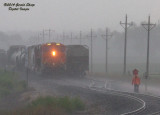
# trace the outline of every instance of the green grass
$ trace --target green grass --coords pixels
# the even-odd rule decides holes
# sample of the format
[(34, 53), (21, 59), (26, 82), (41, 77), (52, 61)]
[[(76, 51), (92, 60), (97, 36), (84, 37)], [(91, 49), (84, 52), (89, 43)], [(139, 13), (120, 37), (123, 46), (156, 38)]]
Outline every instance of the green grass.
[(22, 91), (26, 88), (26, 84), (25, 81), (19, 81), (18, 79), (18, 75), (15, 73), (7, 71), (0, 70), (0, 97), (3, 97), (9, 95), (9, 94), (18, 92)]
[(67, 97), (55, 97), (47, 96), (45, 97), (40, 97), (33, 101), (28, 105), (22, 109), (15, 110), (11, 111), (1, 111), (0, 114), (9, 115), (66, 115), (73, 114), (73, 112), (78, 111), (83, 111), (85, 108), (85, 104), (80, 100), (81, 99), (77, 97), (75, 98), (70, 98), (66, 96)]
[[(85, 109), (85, 105), (80, 98), (76, 97), (77, 98), (70, 98), (66, 96), (67, 97), (55, 97), (47, 96), (45, 97), (39, 97), (35, 100), (33, 101), (25, 107), (20, 108), (16, 110), (10, 111), (0, 111), (0, 115), (62, 115), (69, 114), (75, 111), (81, 111)], [(19, 81), (18, 76), (17, 74), (12, 72), (6, 71), (4, 71), (0, 70), (0, 98), (4, 97), (13, 93), (22, 91), (26, 88), (26, 84), (25, 81)]]
[(77, 110), (84, 110), (85, 106), (85, 105), (78, 97), (74, 98), (70, 98), (66, 96), (67, 97), (54, 97), (49, 96), (45, 97), (40, 97), (33, 101), (33, 102), (28, 106), (32, 108), (43, 107), (51, 107), (56, 108), (54, 107), (59, 108), (60, 108), (67, 112), (71, 112)]

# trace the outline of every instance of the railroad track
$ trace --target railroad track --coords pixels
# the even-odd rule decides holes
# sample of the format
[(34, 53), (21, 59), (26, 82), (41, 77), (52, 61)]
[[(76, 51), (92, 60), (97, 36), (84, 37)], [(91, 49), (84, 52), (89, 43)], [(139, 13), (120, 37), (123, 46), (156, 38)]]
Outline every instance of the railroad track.
[[(87, 85), (82, 84), (84, 85), (78, 85), (76, 82), (75, 86), (77, 85), (78, 87), (85, 88), (85, 89), (89, 87), (89, 91), (90, 90), (95, 90), (101, 92), (105, 94), (105, 93), (109, 93), (113, 95), (123, 96), (123, 97), (134, 100), (135, 101), (140, 104), (142, 105), (139, 108), (135, 107), (137, 109), (135, 109), (131, 111), (125, 112), (127, 113), (122, 113), (122, 115), (130, 115), (134, 114), (143, 115), (160, 115), (160, 102), (160, 97), (152, 96), (154, 95), (139, 94), (127, 92), (123, 92), (116, 90), (111, 89), (110, 85), (108, 90), (108, 85), (106, 81), (104, 80), (103, 82), (101, 81), (96, 80), (92, 79), (86, 79), (86, 77), (83, 81), (83, 83), (86, 81), (88, 82), (84, 83)], [(46, 80), (47, 84), (50, 83), (50, 85), (57, 83), (57, 81), (51, 82), (50, 78), (49, 77), (47, 81)], [(158, 99), (159, 103), (158, 105), (154, 106), (154, 102), (156, 102)], [(64, 85), (66, 84), (62, 84), (68, 82), (65, 80), (65, 82), (63, 82), (59, 83)], [(38, 78), (34, 78), (36, 79), (45, 79), (40, 77), (36, 77)], [(69, 82), (67, 83), (72, 84), (73, 81), (74, 83), (74, 79), (72, 82), (70, 82), (70, 80), (68, 80)], [(96, 82), (100, 82), (101, 86), (96, 83)], [(60, 80), (58, 76), (57, 79), (59, 81), (61, 81), (61, 78)], [(75, 79), (77, 81), (82, 82), (82, 81), (78, 81), (81, 79)], [(157, 109), (155, 109), (153, 108), (155, 107)], [(152, 105), (149, 105), (151, 104), (152, 102)], [(48, 81), (49, 80), (49, 82), (47, 82)], [(154, 107), (152, 107), (150, 106), (152, 106)], [(43, 80), (42, 81), (44, 82)], [(89, 83), (89, 86), (88, 85)], [(74, 85), (73, 86), (74, 88)]]
[(145, 101), (144, 101), (141, 99), (134, 96), (128, 95), (129, 94), (124, 94), (119, 92), (115, 92), (109, 91), (109, 92), (106, 90), (95, 87), (90, 87), (91, 90), (100, 91), (98, 92), (108, 93), (112, 95), (116, 95), (124, 97), (130, 99), (137, 101), (137, 103), (140, 103), (141, 105), (142, 106), (132, 111), (127, 112), (120, 115), (133, 115), (137, 114), (141, 112), (146, 108), (146, 104)]
[[(104, 85), (102, 86), (96, 86), (96, 83), (94, 82), (103, 82), (101, 81), (99, 81), (91, 79), (91, 84), (89, 86), (90, 89), (93, 90), (99, 91), (105, 93), (109, 93), (115, 95), (117, 95), (125, 97), (129, 99), (132, 99), (136, 101), (141, 104), (141, 107), (138, 108), (132, 111), (121, 114), (122, 115), (136, 115), (134, 114), (139, 115), (160, 115), (160, 97), (158, 96), (157, 96), (146, 94), (133, 93), (121, 91), (116, 90), (109, 88), (107, 88), (107, 83), (103, 81), (104, 82)], [(152, 110), (156, 108), (151, 107), (149, 106), (152, 106), (154, 103), (155, 102), (157, 102), (157, 107), (155, 107), (158, 109), (154, 110)], [(152, 105), (150, 105), (151, 103)]]

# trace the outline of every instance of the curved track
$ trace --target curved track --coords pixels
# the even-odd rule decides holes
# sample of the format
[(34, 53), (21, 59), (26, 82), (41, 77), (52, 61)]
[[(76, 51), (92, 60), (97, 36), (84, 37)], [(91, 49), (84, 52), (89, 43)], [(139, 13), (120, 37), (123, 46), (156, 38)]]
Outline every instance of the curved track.
[(94, 82), (101, 82), (103, 81), (99, 81), (97, 80), (91, 79), (92, 83), (88, 86), (91, 87), (95, 87), (97, 91), (98, 90), (101, 90), (103, 92), (107, 92), (105, 93), (111, 92), (116, 94), (120, 94), (121, 95), (122, 93), (122, 96), (127, 96), (125, 97), (131, 98), (142, 104), (143, 106), (138, 109), (137, 109), (133, 111), (128, 112), (121, 115), (131, 115), (129, 114), (133, 115), (131, 114), (135, 115), (133, 114), (140, 115), (160, 115), (160, 98), (159, 96), (144, 94), (137, 93), (133, 93), (121, 91), (116, 90), (109, 88), (107, 90), (106, 82), (104, 82), (104, 86), (99, 87), (101, 86), (96, 87), (96, 83)]
[[(88, 99), (92, 98), (95, 102), (96, 99), (98, 103), (99, 104), (104, 106), (110, 106), (106, 104), (113, 104), (111, 105), (114, 109), (114, 112), (116, 109), (114, 108), (119, 107), (118, 109), (125, 109), (125, 108), (120, 106), (114, 105), (117, 104), (123, 105), (124, 101), (123, 101), (123, 96), (125, 99), (126, 102), (127, 100), (129, 101), (124, 103), (128, 103), (130, 106), (134, 106), (134, 107), (129, 109), (123, 110), (120, 113), (123, 115), (137, 114), (140, 115), (156, 115), (160, 113), (159, 111), (160, 109), (160, 98), (154, 96), (142, 94), (140, 94), (125, 92), (116, 91), (112, 89), (107, 89), (105, 85), (106, 85), (104, 80), (100, 87), (98, 84), (97, 86), (96, 82), (100, 82), (92, 79), (82, 78), (69, 77), (69, 78), (66, 76), (49, 77), (47, 76), (45, 77), (33, 75), (30, 75), (29, 82), (38, 88), (40, 92), (43, 89), (47, 91), (45, 92), (49, 92), (53, 93), (54, 88), (58, 88), (55, 90), (61, 91), (65, 94), (73, 94), (77, 96), (87, 97), (87, 99)], [(109, 96), (110, 102), (108, 102), (108, 98), (106, 101), (107, 96)], [(116, 95), (113, 97), (113, 100), (111, 95)], [(118, 95), (118, 98), (118, 99), (116, 98)], [(115, 102), (113, 101), (117, 101), (119, 102)], [(105, 109), (107, 107), (104, 107), (104, 108)], [(121, 100), (118, 101), (118, 100), (119, 99)], [(119, 98), (120, 97), (122, 97), (122, 98)], [(135, 105), (132, 104), (134, 103)], [(116, 114), (118, 113), (113, 113)]]
[(141, 105), (142, 106), (132, 111), (127, 112), (120, 115), (130, 115), (139, 113), (143, 111), (144, 109), (145, 111), (146, 105), (146, 104), (142, 99), (138, 98), (137, 97), (122, 93), (118, 92), (114, 92), (110, 91), (110, 92), (103, 89), (95, 88), (97, 87), (91, 87), (93, 88), (90, 87), (91, 90), (94, 90), (106, 93), (109, 93), (113, 95), (116, 95), (124, 97), (130, 99), (137, 101), (137, 103), (140, 103)]

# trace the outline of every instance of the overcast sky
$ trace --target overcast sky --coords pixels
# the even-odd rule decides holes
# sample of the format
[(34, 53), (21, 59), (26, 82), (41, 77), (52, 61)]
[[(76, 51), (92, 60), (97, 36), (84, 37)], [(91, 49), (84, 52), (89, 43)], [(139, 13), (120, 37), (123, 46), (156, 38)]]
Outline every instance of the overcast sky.
[[(121, 26), (119, 24), (120, 21), (124, 22), (124, 18), (126, 13), (128, 14), (128, 19), (129, 21), (133, 21), (138, 24), (143, 21), (147, 21), (148, 16), (150, 13), (151, 17), (151, 21), (157, 23), (160, 18), (160, 0), (0, 0), (0, 5), (1, 3), (0, 10), (0, 31), (15, 31), (32, 30), (37, 31), (48, 28), (53, 29), (57, 31), (72, 31), (77, 30), (75, 31), (84, 30), (88, 30), (91, 28), (95, 29), (108, 27), (112, 30), (122, 31), (123, 30)], [(29, 11), (8, 11), (8, 7), (4, 7), (3, 3), (34, 3), (36, 6), (32, 8), (31, 7)]]

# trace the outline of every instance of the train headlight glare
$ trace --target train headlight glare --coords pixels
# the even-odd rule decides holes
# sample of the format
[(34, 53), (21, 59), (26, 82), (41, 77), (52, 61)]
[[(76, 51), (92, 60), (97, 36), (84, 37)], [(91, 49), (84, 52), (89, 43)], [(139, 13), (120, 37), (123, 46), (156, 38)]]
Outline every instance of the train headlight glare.
[(56, 56), (56, 52), (54, 50), (52, 53), (53, 56)]

